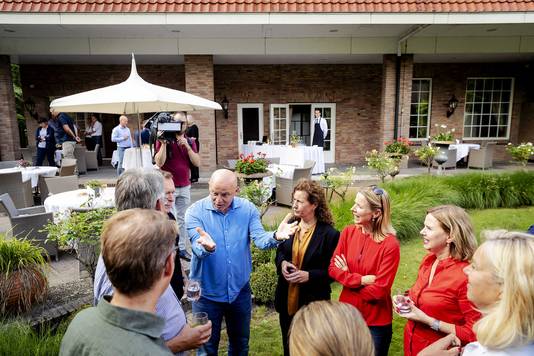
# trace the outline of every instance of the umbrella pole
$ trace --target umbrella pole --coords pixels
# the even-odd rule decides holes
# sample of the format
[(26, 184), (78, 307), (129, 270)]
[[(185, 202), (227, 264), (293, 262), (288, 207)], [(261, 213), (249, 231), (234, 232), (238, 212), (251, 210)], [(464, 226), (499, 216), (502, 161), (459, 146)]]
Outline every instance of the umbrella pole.
[(138, 133), (138, 137), (137, 137), (139, 152), (139, 157), (140, 167), (138, 164), (138, 168), (143, 168), (142, 154), (141, 137), (141, 131), (140, 114), (138, 109), (137, 111), (137, 115)]

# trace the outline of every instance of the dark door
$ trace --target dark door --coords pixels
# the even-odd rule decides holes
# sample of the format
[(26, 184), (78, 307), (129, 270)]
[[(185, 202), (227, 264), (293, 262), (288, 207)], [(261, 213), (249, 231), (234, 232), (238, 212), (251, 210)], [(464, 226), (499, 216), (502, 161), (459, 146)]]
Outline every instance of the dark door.
[(243, 143), (246, 144), (250, 141), (261, 141), (261, 137), (259, 137), (259, 108), (242, 108), (243, 130)]

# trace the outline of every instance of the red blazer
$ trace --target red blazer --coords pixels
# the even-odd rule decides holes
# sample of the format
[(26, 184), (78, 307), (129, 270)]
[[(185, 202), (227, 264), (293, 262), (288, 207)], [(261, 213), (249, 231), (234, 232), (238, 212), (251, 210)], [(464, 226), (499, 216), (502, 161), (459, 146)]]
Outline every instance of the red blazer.
[[(358, 308), (368, 326), (384, 326), (392, 323), (392, 311), (391, 288), (398, 268), (400, 257), (400, 248), (399, 243), (394, 235), (390, 234), (380, 243), (375, 242), (370, 234), (363, 233), (360, 227), (351, 224), (342, 231), (339, 242), (331, 260), (329, 268), (329, 275), (344, 286), (339, 300), (350, 304)], [(345, 272), (335, 266), (334, 257), (342, 254), (346, 257), (349, 269)], [(376, 280), (374, 284), (366, 286), (361, 286), (361, 278), (365, 275), (376, 275)]]
[[(453, 258), (448, 258), (438, 263), (431, 286), (428, 285), (431, 268), (436, 258), (435, 254), (428, 254), (423, 260), (420, 266), (417, 280), (409, 292), (410, 297), (418, 307), (428, 315), (441, 321), (454, 324), (456, 335), (464, 345), (477, 340), (472, 328), (473, 324), (480, 318), (480, 313), (476, 311), (474, 306), (467, 298), (467, 277), (463, 270), (469, 263), (465, 261), (459, 261)], [(418, 322), (408, 321), (405, 328), (404, 339), (404, 348), (405, 356), (416, 356), (422, 349), (446, 335), (446, 334), (432, 330), (428, 325)]]

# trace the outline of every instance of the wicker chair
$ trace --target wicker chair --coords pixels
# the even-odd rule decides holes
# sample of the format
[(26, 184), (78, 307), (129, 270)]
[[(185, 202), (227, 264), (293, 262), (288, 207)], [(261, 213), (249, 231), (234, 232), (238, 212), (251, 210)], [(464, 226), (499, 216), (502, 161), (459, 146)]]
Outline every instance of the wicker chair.
[(301, 168), (298, 167), (294, 169), (293, 178), (291, 179), (276, 177), (276, 202), (279, 204), (290, 206), (292, 205), (292, 197), (293, 189), (301, 178), (311, 178), (311, 173), (315, 165), (315, 161), (306, 160), (303, 167)]
[(21, 172), (13, 172), (11, 173), (0, 174), (0, 194), (7, 193), (10, 195), (12, 200), (17, 208), (23, 208), (30, 207), (34, 205), (33, 195), (31, 183), (31, 179), (23, 183)]
[(87, 173), (86, 154), (86, 148), (81, 146), (76, 146), (74, 151), (74, 155), (77, 161), (76, 163), (78, 172), (78, 174), (85, 174)]
[(48, 177), (39, 176), (39, 188), (41, 195), (41, 201), (43, 202), (50, 195), (79, 189), (79, 185), (78, 178), (75, 174), (70, 176)]
[(70, 176), (74, 175), (76, 167), (77, 160), (64, 158), (61, 163), (61, 166), (59, 170), (59, 176)]
[(85, 153), (86, 166), (87, 170), (98, 170), (98, 165), (97, 154), (100, 148), (100, 144), (96, 144), (95, 147), (94, 151), (90, 151), (86, 150)]
[(496, 143), (490, 142), (484, 146), (479, 149), (471, 148), (469, 151), (468, 168), (479, 168), (481, 169), (492, 168), (493, 164), (493, 156)]
[(0, 169), (11, 168), (13, 168), (17, 167), (18, 163), (17, 161), (0, 161)]
[(44, 206), (38, 206), (21, 209), (16, 208), (9, 194), (5, 193), (5, 194), (0, 195), (0, 203), (7, 212), (11, 223), (13, 236), (19, 238), (27, 238), (37, 245), (45, 249), (49, 256), (54, 256), (57, 262), (58, 258), (58, 252), (57, 243), (47, 241), (47, 233), (41, 231), (45, 225), (53, 219), (53, 215), (51, 212), (47, 213), (44, 208)]

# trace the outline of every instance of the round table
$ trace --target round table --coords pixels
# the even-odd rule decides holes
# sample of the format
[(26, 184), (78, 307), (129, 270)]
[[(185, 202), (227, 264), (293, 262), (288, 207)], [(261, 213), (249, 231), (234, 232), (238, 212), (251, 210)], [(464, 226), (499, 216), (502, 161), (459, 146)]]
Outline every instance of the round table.
[(93, 189), (80, 189), (51, 195), (45, 199), (43, 206), (44, 205), (46, 212), (53, 212), (56, 220), (60, 220), (69, 216), (72, 210), (88, 210), (102, 208), (112, 208), (115, 204), (114, 197), (115, 189), (114, 187), (110, 187), (103, 190), (100, 197), (95, 197)]

